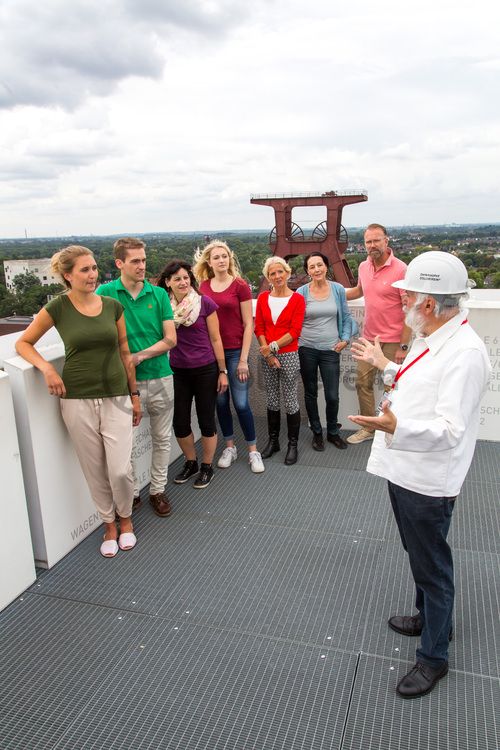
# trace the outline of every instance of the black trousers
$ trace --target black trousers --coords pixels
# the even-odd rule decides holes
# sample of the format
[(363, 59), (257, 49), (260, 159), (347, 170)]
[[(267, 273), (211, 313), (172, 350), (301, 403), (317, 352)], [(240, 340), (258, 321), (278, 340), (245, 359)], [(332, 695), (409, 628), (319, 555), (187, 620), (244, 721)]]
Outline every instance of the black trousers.
[(197, 417), (202, 437), (211, 437), (216, 434), (215, 411), (219, 373), (218, 364), (214, 362), (204, 366), (193, 368), (176, 368), (174, 374), (174, 408), (173, 425), (174, 433), (177, 438), (184, 438), (191, 434), (191, 414), (192, 402), (194, 397)]

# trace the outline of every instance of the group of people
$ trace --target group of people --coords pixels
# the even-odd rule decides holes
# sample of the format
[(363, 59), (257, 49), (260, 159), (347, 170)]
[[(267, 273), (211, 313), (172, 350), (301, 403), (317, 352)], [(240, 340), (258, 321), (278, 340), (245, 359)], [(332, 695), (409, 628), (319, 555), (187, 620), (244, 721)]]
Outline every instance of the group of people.
[[(133, 431), (146, 408), (150, 418), (152, 444), (150, 501), (155, 513), (163, 518), (171, 513), (166, 487), (172, 428), (184, 456), (184, 465), (173, 481), (180, 484), (195, 476), (193, 487), (202, 489), (212, 481), (218, 421), (226, 444), (217, 466), (228, 469), (237, 458), (231, 399), (245, 438), (251, 472), (263, 473), (265, 460), (280, 450), (281, 402), (286, 412), (288, 439), (285, 465), (297, 463), (300, 414), (297, 384), (301, 376), (314, 451), (325, 449), (318, 403), (318, 374), (323, 381), (326, 406), (326, 440), (339, 449), (373, 439), (367, 470), (387, 479), (391, 504), (415, 582), (417, 615), (392, 615), (388, 626), (404, 636), (422, 636), (415, 665), (396, 687), (403, 699), (427, 694), (448, 671), (448, 646), (451, 639), (454, 595), (452, 554), (446, 540), (455, 501), (471, 463), (479, 424), (479, 405), (491, 371), (484, 344), (470, 326), (463, 305), (468, 293), (467, 271), (459, 258), (444, 252), (424, 252), (407, 266), (393, 255), (384, 226), (371, 223), (364, 234), (367, 259), (360, 265), (357, 285), (347, 290), (330, 278), (328, 260), (320, 251), (307, 255), (303, 266), (311, 281), (294, 291), (288, 285), (292, 270), (283, 258), (269, 257), (262, 270), (270, 288), (258, 296), (254, 326), (250, 288), (241, 277), (236, 258), (226, 243), (214, 240), (197, 255), (194, 266), (183, 260), (170, 260), (154, 285), (147, 281), (145, 244), (136, 238), (121, 238), (113, 245), (119, 276), (115, 281), (97, 286), (98, 270), (92, 252), (83, 246), (70, 246), (53, 255), (52, 266), (67, 291), (48, 302), (16, 343), (17, 352), (42, 372), (50, 394), (60, 398), (62, 415), (105, 529), (100, 553), (107, 558), (136, 545), (131, 512), (142, 502), (132, 466)], [(364, 337), (352, 341), (351, 350), (357, 365), (358, 414), (348, 418), (360, 428), (345, 441), (338, 432), (340, 354), (359, 332), (346, 303), (363, 295), (365, 302)], [(261, 454), (257, 451), (255, 425), (249, 401), (249, 351), (254, 334), (258, 341), (267, 398), (268, 441)], [(35, 349), (36, 342), (54, 325), (64, 341), (65, 359), (62, 375)], [(201, 460), (198, 464), (191, 419), (193, 400), (201, 434)], [(386, 393), (375, 407), (374, 381), (381, 370)]]
[[(300, 416), (297, 385), (300, 370), (306, 390), (306, 402), (316, 449), (323, 449), (317, 402), (317, 374), (318, 366), (327, 388), (327, 438), (341, 449), (347, 446), (338, 433), (339, 353), (357, 329), (347, 309), (344, 287), (327, 279), (328, 261), (324, 255), (308, 255), (304, 266), (312, 281), (294, 293), (287, 285), (292, 271), (281, 257), (268, 258), (263, 270), (271, 289), (258, 297), (254, 329), (251, 288), (241, 277), (236, 257), (226, 243), (215, 239), (197, 254), (194, 266), (180, 258), (169, 261), (153, 285), (146, 278), (146, 247), (142, 240), (125, 236), (114, 243), (114, 255), (119, 277), (98, 287), (98, 270), (92, 251), (82, 246), (69, 246), (52, 256), (52, 269), (67, 289), (44, 307), (16, 343), (17, 352), (43, 372), (50, 394), (61, 398), (61, 412), (106, 531), (100, 552), (106, 557), (114, 557), (119, 549), (128, 550), (136, 545), (131, 512), (141, 504), (138, 470), (134, 472), (133, 427), (139, 424), (144, 410), (149, 414), (152, 448), (149, 498), (155, 513), (164, 518), (172, 513), (166, 489), (172, 429), (184, 456), (184, 465), (173, 481), (179, 485), (194, 477), (193, 488), (204, 489), (214, 478), (213, 462), (217, 444), (216, 414), (226, 444), (217, 466), (228, 469), (237, 458), (231, 400), (247, 444), (250, 471), (261, 474), (265, 469), (263, 461), (279, 450), (280, 402), (283, 397), (288, 423), (287, 465), (296, 463)], [(268, 398), (269, 440), (262, 454), (257, 450), (255, 423), (249, 400), (249, 354), (254, 332), (259, 341)], [(53, 325), (58, 329), (66, 349), (62, 375), (35, 349), (35, 344)], [(198, 463), (191, 418), (193, 401), (201, 436), (201, 459)]]

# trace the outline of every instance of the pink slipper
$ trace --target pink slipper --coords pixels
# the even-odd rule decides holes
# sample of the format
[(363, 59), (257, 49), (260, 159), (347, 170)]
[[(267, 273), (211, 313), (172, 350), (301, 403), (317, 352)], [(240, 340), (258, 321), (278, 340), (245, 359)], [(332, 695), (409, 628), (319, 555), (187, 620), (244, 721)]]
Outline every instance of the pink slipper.
[(127, 532), (125, 533), (121, 533), (118, 540), (118, 545), (120, 549), (124, 551), (131, 550), (136, 545), (137, 541), (135, 534), (131, 532)]
[(104, 540), (100, 548), (100, 552), (102, 556), (109, 558), (116, 556), (119, 548), (116, 539), (112, 539), (110, 540)]

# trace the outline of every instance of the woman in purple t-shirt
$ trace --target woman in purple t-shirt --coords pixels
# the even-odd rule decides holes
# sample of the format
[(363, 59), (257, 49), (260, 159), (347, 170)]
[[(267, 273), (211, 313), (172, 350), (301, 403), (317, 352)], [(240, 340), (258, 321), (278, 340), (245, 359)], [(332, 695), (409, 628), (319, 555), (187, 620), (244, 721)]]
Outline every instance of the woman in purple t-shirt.
[(225, 440), (226, 446), (218, 462), (219, 468), (229, 468), (238, 455), (234, 440), (233, 418), (231, 413), (229, 391), (233, 402), (248, 449), (249, 463), (251, 469), (255, 474), (265, 471), (260, 453), (256, 450), (256, 436), (254, 420), (249, 401), (249, 379), (248, 357), (253, 335), (252, 297), (248, 284), (241, 278), (234, 254), (226, 243), (220, 240), (213, 240), (202, 251), (193, 269), (195, 275), (200, 284), (200, 291), (212, 299), (218, 306), (218, 316), (226, 363), (228, 369), (229, 389), (218, 395), (216, 406), (218, 419)]
[[(177, 345), (170, 353), (170, 362), (174, 375), (174, 408), (173, 425), (174, 433), (185, 458), (185, 463), (181, 472), (174, 478), (174, 482), (180, 484), (189, 480), (194, 474), (198, 474), (193, 486), (197, 488), (205, 488), (214, 477), (212, 463), (217, 443), (215, 419), (215, 405), (217, 394), (225, 391), (228, 386), (227, 372), (216, 310), (217, 306), (210, 298), (200, 295), (190, 264), (182, 260), (171, 260), (159, 276), (158, 286), (163, 286), (168, 291), (174, 315), (174, 321), (177, 331)], [(202, 460), (199, 473), (193, 434), (191, 427), (191, 410), (193, 397), (202, 438)]]

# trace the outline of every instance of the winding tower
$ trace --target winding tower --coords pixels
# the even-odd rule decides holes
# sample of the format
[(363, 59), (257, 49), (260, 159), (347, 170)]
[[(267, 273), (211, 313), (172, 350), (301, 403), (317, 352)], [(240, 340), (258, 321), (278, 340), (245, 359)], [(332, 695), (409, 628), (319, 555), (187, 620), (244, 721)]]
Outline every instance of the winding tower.
[[(272, 206), (275, 213), (275, 225), (269, 236), (269, 244), (272, 254), (288, 260), (299, 255), (306, 255), (316, 250), (327, 256), (330, 261), (335, 280), (347, 287), (354, 286), (354, 279), (344, 255), (348, 245), (347, 232), (342, 224), (342, 211), (344, 206), (368, 200), (367, 191), (328, 191), (323, 193), (267, 194), (252, 195), (250, 202), (254, 204)], [(327, 220), (318, 224), (307, 237), (300, 226), (292, 221), (292, 211), (295, 207), (326, 206)]]

